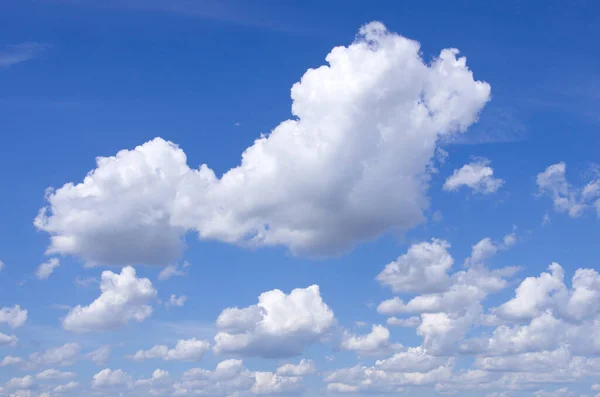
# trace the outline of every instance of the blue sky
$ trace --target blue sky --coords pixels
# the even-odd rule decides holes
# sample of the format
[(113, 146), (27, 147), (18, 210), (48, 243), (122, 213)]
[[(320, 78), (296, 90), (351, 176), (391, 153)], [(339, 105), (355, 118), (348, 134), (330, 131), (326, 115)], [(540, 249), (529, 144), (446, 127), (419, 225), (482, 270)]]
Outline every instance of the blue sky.
[(594, 396), (600, 388), (594, 381), (600, 374), (600, 277), (597, 270), (600, 176), (598, 167), (600, 62), (597, 52), (599, 6), (591, 2), (415, 3), (380, 2), (166, 1), (25, 0), (0, 5), (0, 130), (3, 136), (0, 175), (4, 188), (0, 214), (0, 396), (119, 396), (172, 395), (233, 396), (291, 395), (298, 396), (407, 394), (421, 397), (455, 392), (467, 396)]

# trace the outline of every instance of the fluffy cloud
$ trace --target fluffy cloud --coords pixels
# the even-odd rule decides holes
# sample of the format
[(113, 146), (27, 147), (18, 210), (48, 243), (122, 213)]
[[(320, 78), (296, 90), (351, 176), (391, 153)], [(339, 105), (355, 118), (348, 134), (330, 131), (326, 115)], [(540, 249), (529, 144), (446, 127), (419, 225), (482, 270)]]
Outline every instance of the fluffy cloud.
[(150, 359), (176, 360), (185, 361), (199, 361), (210, 348), (210, 344), (208, 341), (198, 340), (194, 338), (187, 340), (181, 340), (177, 342), (175, 348), (171, 349), (164, 345), (157, 345), (148, 350), (140, 350), (134, 355), (129, 358), (139, 361)]
[(518, 239), (515, 231), (504, 236), (501, 242), (494, 242), (491, 238), (487, 237), (479, 241), (479, 242), (472, 246), (472, 253), (464, 262), (465, 267), (471, 267), (484, 264), (486, 260), (492, 257), (500, 250), (508, 249), (514, 245)]
[(58, 370), (54, 369), (48, 369), (36, 374), (36, 379), (43, 380), (63, 380), (73, 378), (77, 376), (77, 374), (72, 372), (62, 372)]
[(397, 260), (386, 265), (384, 270), (377, 276), (377, 280), (383, 285), (391, 287), (394, 292), (429, 292), (442, 290), (448, 285), (449, 281), (448, 272), (454, 263), (453, 259), (447, 250), (451, 245), (447, 242), (442, 240), (434, 239), (430, 242), (424, 242), (412, 245), (409, 249), (407, 253), (400, 256)]
[(414, 317), (407, 318), (403, 318), (391, 317), (387, 319), (387, 324), (397, 326), (409, 328), (415, 328), (419, 326), (421, 322), (421, 321), (420, 317), (412, 316)]
[(445, 49), (429, 64), (423, 63), (419, 43), (390, 32), (378, 21), (361, 27), (355, 42), (346, 47), (336, 46), (326, 57), (327, 65), (308, 70), (291, 89), (293, 119), (283, 121), (267, 135), (263, 135), (242, 153), (241, 164), (218, 177), (205, 163), (195, 170), (188, 167), (185, 153), (173, 143), (157, 138), (131, 150), (123, 150), (112, 157), (98, 157), (96, 166), (81, 183), (69, 183), (47, 194), (48, 205), (40, 210), (34, 225), (52, 236), (48, 253), (74, 254), (88, 263), (131, 264), (170, 264), (181, 255), (184, 233), (193, 229), (200, 238), (252, 246), (284, 245), (296, 254), (329, 255), (343, 252), (359, 242), (371, 239), (391, 229), (406, 230), (423, 221), (422, 210), (428, 206), (426, 193), (432, 161), (439, 137), (463, 132), (476, 121), (480, 111), (490, 98), (490, 85), (477, 81), (456, 49)]
[(302, 359), (298, 364), (285, 364), (277, 368), (276, 374), (282, 376), (292, 376), (296, 377), (300, 376), (304, 376), (312, 374), (316, 371), (315, 363), (311, 360)]
[(247, 356), (278, 357), (294, 356), (300, 354), (305, 347), (315, 342), (326, 334), (333, 325), (335, 320), (334, 314), (323, 301), (320, 292), (319, 286), (314, 285), (303, 289), (299, 288), (295, 289), (288, 295), (279, 290), (274, 290), (263, 293), (259, 296), (258, 304), (243, 309), (235, 308), (227, 308), (219, 315), (216, 324), (219, 331), (215, 337), (214, 353), (237, 354)]
[(13, 378), (8, 381), (5, 385), (8, 389), (29, 389), (33, 386), (34, 382), (33, 377), (29, 375), (28, 375), (21, 378)]
[(598, 175), (587, 184), (581, 188), (572, 186), (567, 182), (566, 175), (566, 164), (562, 162), (549, 166), (542, 172), (538, 174), (536, 180), (540, 193), (548, 195), (552, 198), (554, 209), (559, 212), (566, 212), (572, 217), (579, 217), (587, 208), (595, 208), (600, 217), (600, 177)]
[(119, 387), (127, 387), (131, 386), (132, 381), (130, 376), (126, 373), (121, 370), (112, 370), (107, 368), (94, 375), (92, 381), (92, 387), (97, 389), (101, 389)]
[(549, 311), (569, 321), (582, 321), (595, 318), (600, 314), (600, 275), (595, 269), (577, 269), (571, 281), (572, 288), (570, 289), (564, 284), (564, 270), (559, 264), (553, 263), (548, 268), (549, 272), (544, 272), (538, 277), (529, 277), (523, 280), (515, 292), (515, 297), (498, 307), (494, 313), (507, 318), (519, 320), (530, 319)]
[(454, 171), (452, 175), (446, 180), (442, 188), (447, 191), (454, 191), (459, 189), (460, 187), (465, 186), (473, 190), (473, 192), (483, 194), (489, 194), (494, 193), (503, 185), (504, 181), (499, 178), (495, 178), (493, 169), (489, 166), (490, 161), (482, 158), (465, 165), (459, 169)]
[(18, 328), (22, 326), (26, 322), (28, 313), (27, 310), (21, 309), (20, 305), (16, 305), (11, 308), (7, 307), (0, 309), (0, 323), (4, 323), (8, 324), (12, 328)]
[(73, 381), (66, 384), (60, 385), (57, 386), (53, 389), (54, 393), (63, 393), (77, 388), (79, 385), (77, 382), (73, 382)]
[(187, 297), (185, 296), (176, 297), (176, 295), (172, 294), (169, 299), (170, 300), (164, 304), (168, 307), (166, 308), (173, 307), (182, 307), (185, 303), (187, 301)]
[(377, 361), (373, 367), (357, 366), (333, 371), (326, 375), (325, 380), (328, 384), (327, 391), (342, 393), (395, 393), (402, 392), (406, 386), (418, 386), (431, 385), (452, 378), (453, 360), (431, 357), (423, 357), (426, 353), (408, 351), (402, 356), (396, 355), (388, 360)]
[(454, 260), (446, 249), (450, 246), (446, 241), (436, 240), (412, 245), (407, 253), (394, 263), (387, 265), (384, 271), (377, 276), (378, 281), (386, 280), (395, 292), (425, 292), (406, 301), (396, 296), (380, 303), (377, 309), (380, 314), (391, 315), (402, 313), (419, 313), (421, 318), (414, 322), (417, 334), (423, 338), (423, 346), (430, 354), (449, 355), (475, 348), (469, 345), (460, 345), (473, 325), (491, 321), (484, 313), (483, 303), (490, 294), (500, 291), (509, 285), (509, 279), (519, 268), (510, 267), (491, 270), (486, 267), (484, 262), (501, 248), (506, 248), (516, 242), (516, 235), (506, 235), (502, 243), (493, 243), (488, 237), (473, 246), (471, 255), (465, 262), (467, 269), (448, 274)]
[(48, 349), (42, 353), (37, 352), (30, 354), (29, 359), (33, 364), (45, 366), (48, 365), (58, 365), (65, 366), (74, 363), (81, 349), (80, 345), (76, 343), (67, 343), (58, 347)]
[(109, 271), (103, 271), (100, 287), (101, 295), (88, 306), (77, 306), (71, 310), (63, 320), (63, 326), (66, 330), (78, 332), (102, 331), (116, 328), (125, 325), (129, 320), (142, 321), (152, 314), (152, 307), (147, 303), (156, 296), (157, 292), (149, 279), (136, 277), (136, 271), (131, 267), (124, 267), (119, 275)]
[(39, 280), (44, 280), (48, 278), (52, 274), (56, 268), (60, 266), (60, 260), (57, 258), (50, 258), (49, 260), (39, 265), (39, 266), (35, 274)]
[(388, 329), (381, 325), (373, 325), (371, 332), (365, 335), (358, 335), (352, 334), (346, 331), (343, 336), (341, 343), (341, 347), (343, 350), (354, 351), (362, 356), (369, 355), (379, 355), (387, 353), (390, 349), (402, 347), (401, 346), (390, 344), (390, 333)]
[(0, 363), (0, 367), (4, 367), (23, 364), (24, 360), (21, 358), (8, 355), (4, 357)]
[[(174, 385), (175, 395), (191, 395), (222, 396), (245, 395), (279, 395), (293, 393), (298, 394), (303, 388), (301, 375), (288, 376), (281, 373), (263, 372), (252, 372), (246, 368), (241, 360), (225, 360), (218, 364), (214, 371), (195, 368), (185, 372), (180, 383)], [(298, 366), (288, 367), (283, 372), (290, 373), (308, 373), (310, 364), (301, 362)]]

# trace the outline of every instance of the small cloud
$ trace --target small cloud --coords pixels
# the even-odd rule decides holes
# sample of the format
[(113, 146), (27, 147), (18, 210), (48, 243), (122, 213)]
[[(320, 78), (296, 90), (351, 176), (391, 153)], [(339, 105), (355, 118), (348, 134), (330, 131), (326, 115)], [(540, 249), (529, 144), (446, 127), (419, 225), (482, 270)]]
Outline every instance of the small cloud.
[(187, 297), (185, 296), (176, 297), (173, 293), (170, 297), (169, 301), (165, 303), (166, 308), (177, 307), (182, 307), (185, 303), (187, 301)]
[(60, 266), (60, 260), (57, 258), (52, 258), (47, 261), (41, 264), (38, 268), (35, 275), (40, 280), (44, 280), (48, 278), (54, 271), (56, 268)]
[(234, 126), (238, 127), (242, 124), (240, 122), (234, 122)]
[(178, 265), (176, 264), (170, 265), (165, 268), (159, 273), (158, 278), (161, 282), (169, 279), (175, 276), (186, 276), (187, 272), (184, 270), (191, 266), (187, 261), (184, 261), (182, 265)]
[(48, 47), (48, 45), (35, 42), (25, 42), (23, 43), (6, 46), (4, 50), (0, 50), (0, 68), (5, 68), (39, 57)]
[(494, 170), (489, 166), (490, 162), (487, 158), (476, 158), (470, 163), (465, 165), (461, 168), (454, 171), (452, 175), (448, 178), (443, 186), (443, 190), (448, 191), (455, 191), (464, 186), (472, 189), (474, 193), (478, 193), (486, 195), (494, 193), (505, 183), (502, 179), (494, 177)]

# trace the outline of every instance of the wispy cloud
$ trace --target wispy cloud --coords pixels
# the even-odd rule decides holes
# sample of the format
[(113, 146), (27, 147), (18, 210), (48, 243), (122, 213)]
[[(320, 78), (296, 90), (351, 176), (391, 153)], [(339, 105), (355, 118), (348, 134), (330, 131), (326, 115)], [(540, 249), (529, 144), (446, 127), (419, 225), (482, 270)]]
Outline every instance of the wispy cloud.
[(528, 129), (518, 110), (514, 108), (501, 106), (491, 104), (481, 114), (479, 122), (471, 127), (466, 134), (459, 134), (444, 142), (447, 144), (480, 144), (503, 143), (523, 141), (528, 138)]
[(9, 45), (0, 51), (0, 68), (5, 68), (39, 57), (48, 47), (48, 45), (35, 42), (24, 42), (24, 43)]
[(163, 12), (227, 23), (240, 26), (278, 31), (288, 33), (304, 34), (311, 33), (313, 29), (299, 28), (295, 16), (284, 3), (271, 2), (268, 7), (257, 2), (213, 0), (122, 0), (114, 2), (109, 2), (101, 0), (45, 0), (48, 2), (60, 5), (109, 9), (126, 11)]

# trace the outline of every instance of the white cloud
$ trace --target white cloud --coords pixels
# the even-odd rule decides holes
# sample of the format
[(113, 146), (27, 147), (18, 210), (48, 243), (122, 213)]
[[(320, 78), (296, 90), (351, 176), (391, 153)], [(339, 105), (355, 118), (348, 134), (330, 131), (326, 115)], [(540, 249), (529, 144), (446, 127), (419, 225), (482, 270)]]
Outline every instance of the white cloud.
[(312, 374), (316, 372), (316, 367), (314, 361), (305, 359), (303, 359), (297, 364), (290, 364), (290, 363), (279, 366), (276, 371), (276, 374), (282, 376), (294, 376), (292, 377), (304, 376)]
[(2, 50), (0, 52), (0, 68), (5, 68), (30, 60), (35, 58), (42, 54), (48, 47), (47, 45), (34, 42), (26, 42), (7, 46)]
[(76, 382), (73, 382), (73, 381), (66, 384), (60, 385), (55, 387), (53, 391), (55, 392), (53, 393), (63, 393), (77, 388), (80, 385)]
[(191, 265), (185, 260), (182, 265), (173, 264), (166, 267), (159, 273), (158, 278), (161, 282), (169, 279), (175, 276), (184, 276), (188, 273), (184, 270)]
[(388, 329), (381, 325), (373, 325), (371, 332), (365, 335), (356, 335), (345, 331), (341, 343), (341, 348), (344, 350), (353, 351), (357, 352), (360, 356), (379, 355), (388, 353), (390, 349), (402, 347), (400, 346), (391, 344), (389, 339), (390, 337), (390, 333)]
[(208, 341), (193, 339), (186, 340), (179, 340), (174, 348), (170, 349), (165, 345), (157, 345), (148, 350), (140, 350), (128, 358), (138, 361), (152, 359), (161, 359), (169, 361), (173, 360), (186, 361), (199, 361), (210, 348), (210, 344)]
[(449, 283), (449, 279), (448, 272), (454, 263), (453, 259), (447, 250), (451, 245), (447, 242), (442, 240), (434, 239), (430, 242), (424, 242), (411, 245), (407, 253), (400, 256), (397, 260), (386, 265), (384, 270), (377, 276), (377, 280), (383, 285), (391, 287), (394, 292), (430, 292), (443, 290)]
[(270, 372), (254, 372), (255, 382), (250, 390), (257, 395), (279, 395), (293, 393), (299, 393), (302, 389), (302, 383), (301, 385), (302, 378), (298, 377), (283, 377)]
[(397, 326), (409, 328), (415, 328), (419, 326), (422, 320), (418, 317), (414, 316), (413, 317), (407, 318), (403, 318), (391, 317), (387, 319), (387, 324)]
[(80, 345), (76, 343), (67, 343), (58, 347), (48, 349), (42, 353), (37, 352), (29, 355), (29, 360), (33, 363), (39, 365), (57, 365), (66, 366), (74, 363), (81, 349)]
[[(579, 217), (587, 208), (593, 208), (600, 209), (600, 176), (596, 175), (596, 177), (583, 187), (575, 187), (568, 183), (566, 177), (566, 165), (563, 161), (549, 166), (542, 172), (538, 174), (536, 180), (540, 193), (551, 196), (554, 208), (557, 212), (566, 212), (572, 217)], [(600, 210), (598, 214), (600, 217)]]
[(4, 269), (5, 265), (3, 261), (1, 259), (0, 261), (0, 272)]
[(572, 288), (570, 289), (564, 284), (564, 270), (558, 263), (552, 263), (549, 267), (550, 273), (544, 272), (538, 277), (527, 277), (516, 290), (514, 298), (501, 305), (495, 310), (496, 314), (507, 318), (521, 320), (534, 318), (549, 310), (554, 314), (569, 321), (582, 321), (595, 318), (600, 314), (600, 275), (595, 269), (577, 269), (571, 281)]
[(8, 345), (13, 346), (17, 344), (18, 338), (14, 335), (8, 335), (1, 332), (0, 333), (0, 346)]
[(67, 330), (77, 332), (103, 331), (116, 328), (125, 325), (131, 320), (141, 322), (152, 314), (152, 307), (147, 303), (156, 296), (157, 292), (153, 287), (151, 281), (146, 278), (136, 278), (136, 271), (131, 267), (124, 267), (119, 275), (109, 271), (103, 271), (100, 287), (102, 294), (88, 306), (77, 306), (71, 310), (63, 320), (63, 327)]
[(449, 362), (448, 358), (431, 356), (423, 347), (413, 347), (404, 352), (395, 353), (393, 356), (383, 360), (376, 361), (376, 367), (381, 370), (397, 372), (427, 372), (448, 364)]
[(518, 240), (517, 234), (514, 232), (507, 234), (503, 237), (502, 242), (495, 242), (490, 239), (492, 238), (487, 237), (479, 241), (479, 242), (472, 246), (472, 251), (470, 256), (465, 260), (464, 265), (466, 267), (478, 266), (484, 264), (486, 260), (492, 257), (500, 250), (504, 250), (509, 248), (516, 244)]
[(4, 323), (8, 324), (12, 328), (18, 328), (22, 326), (26, 322), (28, 313), (26, 309), (21, 309), (20, 305), (16, 305), (11, 308), (7, 307), (0, 309), (0, 323)]
[(50, 258), (49, 260), (41, 264), (40, 265), (35, 273), (37, 278), (41, 280), (49, 279), (47, 278), (53, 273), (56, 268), (60, 266), (60, 260), (57, 258)]
[(73, 378), (77, 376), (77, 374), (72, 372), (64, 372), (54, 369), (48, 369), (36, 374), (36, 379), (43, 380), (62, 380), (69, 379)]
[(21, 378), (16, 378), (16, 377), (11, 379), (5, 384), (6, 388), (13, 389), (29, 389), (33, 386), (34, 382), (32, 376), (28, 375)]
[(182, 382), (174, 384), (175, 395), (235, 396), (240, 395), (282, 395), (291, 393), (297, 395), (303, 390), (302, 375), (287, 376), (294, 373), (310, 374), (314, 370), (309, 362), (302, 362), (296, 366), (291, 365), (282, 370), (287, 374), (267, 372), (252, 372), (246, 368), (241, 360), (228, 359), (219, 363), (214, 371), (205, 370), (200, 368), (194, 368), (185, 372), (182, 377)]
[(199, 237), (247, 246), (284, 245), (294, 253), (320, 256), (338, 254), (363, 241), (372, 239), (389, 230), (407, 230), (423, 221), (423, 209), (428, 206), (426, 191), (438, 138), (464, 131), (477, 120), (480, 111), (490, 98), (490, 85), (474, 80), (464, 57), (457, 58), (457, 49), (444, 49), (429, 65), (423, 62), (419, 43), (387, 31), (381, 23), (373, 22), (361, 28), (355, 42), (346, 47), (336, 46), (326, 57), (327, 65), (308, 70), (291, 89), (293, 119), (283, 121), (267, 136), (262, 136), (243, 152), (240, 165), (227, 171), (220, 179), (205, 163), (198, 170), (187, 167), (185, 153), (173, 143), (157, 138), (131, 150), (124, 150), (112, 157), (98, 157), (96, 166), (81, 183), (69, 183), (47, 194), (48, 207), (42, 209), (35, 221), (35, 226), (51, 235), (48, 252), (75, 255), (90, 264), (168, 264), (180, 257), (185, 232), (196, 231)]
[(185, 296), (176, 297), (176, 295), (172, 294), (169, 299), (170, 300), (164, 304), (168, 307), (182, 307), (185, 303), (187, 301), (187, 297)]
[(432, 385), (451, 378), (453, 365), (453, 361), (448, 359), (431, 357), (423, 358), (424, 352), (410, 352), (404, 353), (404, 357), (396, 355), (388, 360), (377, 361), (373, 367), (359, 366), (341, 369), (328, 373), (325, 377), (329, 391), (345, 393), (398, 393), (403, 391), (404, 387)]
[[(436, 291), (414, 296), (406, 302), (397, 296), (380, 303), (377, 309), (380, 314), (391, 315), (402, 313), (420, 313), (420, 320), (415, 321), (417, 334), (423, 338), (423, 346), (430, 354), (445, 355), (452, 355), (464, 350), (471, 350), (475, 347), (460, 344), (474, 324), (490, 323), (490, 315), (485, 315), (482, 302), (491, 294), (506, 288), (509, 284), (509, 279), (519, 268), (511, 267), (489, 270), (484, 263), (500, 246), (504, 248), (514, 243), (515, 236), (505, 237), (502, 243), (492, 244), (490, 239), (484, 239), (474, 246), (472, 254), (466, 262), (468, 268), (449, 275), (448, 271), (454, 261), (447, 251), (448, 243), (435, 239), (432, 243), (414, 244), (402, 258), (402, 268), (398, 267), (395, 271), (402, 282), (396, 292), (405, 292)], [(428, 255), (411, 255), (412, 247), (426, 247)], [(421, 266), (411, 266), (418, 261), (403, 259), (415, 257), (419, 259), (426, 258)], [(423, 270), (431, 267), (430, 262), (436, 266), (435, 277)], [(443, 279), (444, 283), (432, 283), (432, 280)], [(435, 289), (431, 288), (431, 284), (442, 286)], [(411, 280), (410, 284), (405, 281), (409, 276)], [(419, 269), (418, 273), (412, 269)], [(438, 264), (443, 262), (444, 266)]]
[(112, 370), (108, 368), (104, 369), (93, 376), (92, 383), (92, 387), (98, 389), (110, 388), (119, 387), (127, 387), (131, 386), (132, 381), (130, 376), (126, 373), (119, 369), (117, 370)]
[(4, 357), (2, 361), (0, 361), (0, 367), (4, 367), (8, 366), (17, 365), (23, 364), (24, 360), (21, 358), (8, 355)]
[(335, 320), (334, 314), (323, 301), (320, 292), (319, 286), (315, 285), (303, 289), (299, 288), (295, 289), (288, 295), (278, 289), (262, 293), (259, 297), (258, 304), (243, 309), (235, 308), (227, 308), (219, 315), (216, 324), (219, 331), (215, 337), (215, 344), (214, 351), (218, 354), (237, 354), (246, 356), (283, 357), (298, 355), (306, 347), (325, 335), (334, 324)]
[(93, 362), (97, 365), (101, 365), (105, 364), (108, 360), (111, 352), (110, 346), (106, 345), (105, 345), (85, 355), (85, 358)]
[(454, 191), (463, 186), (471, 188), (473, 192), (487, 195), (494, 193), (505, 183), (501, 178), (495, 178), (493, 169), (489, 166), (490, 162), (488, 159), (480, 158), (454, 171), (452, 175), (444, 182), (443, 189), (447, 191)]

